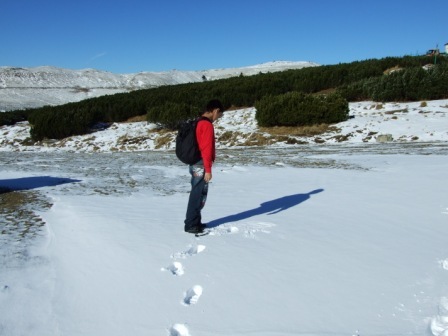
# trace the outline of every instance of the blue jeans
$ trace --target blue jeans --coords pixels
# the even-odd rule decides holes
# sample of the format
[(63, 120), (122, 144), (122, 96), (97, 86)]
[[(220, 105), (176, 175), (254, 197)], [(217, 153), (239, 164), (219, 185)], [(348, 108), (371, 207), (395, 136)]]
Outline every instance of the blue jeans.
[(187, 209), (186, 218), (184, 222), (185, 226), (185, 230), (193, 228), (201, 224), (201, 211), (205, 204), (207, 196), (208, 190), (208, 183), (206, 183), (204, 179), (205, 171), (202, 160), (197, 163), (189, 166), (189, 171), (191, 175), (191, 189)]

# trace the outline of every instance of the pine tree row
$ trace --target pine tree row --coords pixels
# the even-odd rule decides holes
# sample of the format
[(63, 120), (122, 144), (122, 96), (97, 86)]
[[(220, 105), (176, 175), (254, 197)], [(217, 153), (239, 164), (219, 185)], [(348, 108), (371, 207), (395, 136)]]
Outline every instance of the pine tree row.
[[(390, 57), (379, 60), (375, 59), (342, 64), (305, 68), (297, 70), (237, 77), (219, 80), (167, 86), (100, 97), (53, 107), (48, 106), (31, 110), (9, 112), (5, 118), (0, 120), (0, 124), (9, 124), (27, 117), (32, 126), (31, 135), (36, 140), (47, 138), (61, 139), (68, 136), (87, 133), (97, 123), (102, 122), (106, 123), (123, 121), (135, 116), (147, 115), (147, 120), (159, 124), (163, 127), (175, 129), (180, 121), (195, 116), (210, 98), (219, 98), (227, 108), (257, 106), (257, 119), (261, 125), (296, 125), (318, 123), (332, 123), (347, 119), (347, 101), (373, 100), (378, 101), (410, 101), (448, 98), (448, 92), (445, 88), (448, 81), (448, 58), (439, 57), (437, 65), (427, 70), (421, 67), (433, 61), (429, 57), (405, 56), (400, 58)], [(326, 91), (337, 92), (332, 94), (315, 95)], [(397, 69), (390, 74), (387, 69)]]

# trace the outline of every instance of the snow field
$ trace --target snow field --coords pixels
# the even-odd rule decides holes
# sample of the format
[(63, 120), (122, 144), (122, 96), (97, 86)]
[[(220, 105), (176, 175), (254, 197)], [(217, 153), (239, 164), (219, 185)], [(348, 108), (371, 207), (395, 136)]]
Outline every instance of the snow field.
[[(189, 176), (185, 166), (151, 161), (135, 182), (145, 187), (136, 189), (122, 188), (107, 169), (100, 175), (84, 174), (70, 166), (108, 168), (122, 176), (123, 184), (135, 173), (122, 162), (129, 162), (129, 155), (106, 157), (83, 155), (80, 162), (79, 154), (65, 155), (50, 168), (36, 152), (36, 160), (27, 156), (33, 167), (21, 170), (27, 163), (21, 160), (13, 170), (14, 163), (2, 166), (2, 178), (7, 182), (16, 178), (34, 176), (68, 177), (82, 182), (62, 185), (39, 185), (37, 189), (52, 199), (53, 207), (38, 214), (47, 225), (24, 257), (2, 258), (9, 253), (2, 249), (0, 276), (0, 332), (8, 336), (29, 335), (95, 336), (100, 335), (165, 335), (174, 336), (237, 335), (360, 335), (364, 336), (424, 334), (446, 336), (448, 283), (446, 238), (448, 234), (447, 213), (448, 157), (436, 146), (424, 151), (432, 155), (401, 154), (398, 147), (388, 154), (387, 149), (371, 154), (356, 147), (317, 151), (301, 160), (333, 160), (350, 169), (327, 168), (298, 168), (291, 166), (274, 150), (276, 165), (235, 165), (217, 161), (203, 218), (212, 228), (211, 234), (197, 238), (182, 231), (188, 195)], [(89, 189), (112, 190), (111, 186), (121, 192), (96, 194)]]
[[(38, 311), (41, 319), (48, 322), (40, 325), (41, 330), (58, 331), (64, 335), (121, 335), (126, 332), (135, 335), (244, 335), (252, 333), (262, 335), (307, 333), (314, 335), (331, 332), (340, 335), (357, 332), (367, 335), (421, 333), (428, 329), (436, 336), (442, 335), (446, 327), (445, 301), (447, 272), (438, 261), (446, 257), (445, 238), (448, 228), (446, 221), (446, 158), (442, 156), (419, 157), (405, 156), (368, 156), (361, 157), (344, 157), (349, 161), (362, 161), (369, 171), (251, 167), (219, 167), (210, 186), (210, 196), (203, 215), (216, 225), (212, 235), (198, 238), (182, 232), (187, 193), (159, 197), (143, 192), (124, 197), (80, 196), (58, 196), (52, 209), (42, 215), (50, 228), (49, 240), (41, 250), (43, 287), (39, 304), (49, 309)], [(182, 168), (167, 167), (170, 176), (187, 174)], [(35, 316), (37, 302), (23, 298)], [(22, 330), (32, 330), (32, 326), (25, 323)]]

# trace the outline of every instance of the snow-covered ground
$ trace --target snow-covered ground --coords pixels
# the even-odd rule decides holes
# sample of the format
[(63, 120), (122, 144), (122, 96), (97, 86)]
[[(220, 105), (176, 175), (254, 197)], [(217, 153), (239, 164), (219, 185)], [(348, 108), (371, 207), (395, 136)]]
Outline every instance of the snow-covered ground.
[[(143, 123), (115, 124), (103, 131), (42, 146), (24, 146), (23, 141), (29, 136), (27, 124), (0, 128), (0, 199), (2, 203), (0, 222), (0, 336), (31, 335), (97, 336), (148, 335), (190, 336), (229, 335), (285, 336), (294, 335), (376, 336), (381, 335), (448, 335), (448, 100), (419, 103), (377, 105), (372, 102), (350, 103), (351, 119), (335, 126), (341, 131), (302, 139), (310, 144), (290, 145), (275, 140), (271, 146), (243, 147), (250, 135), (258, 132), (253, 109), (230, 111), (217, 123), (217, 137), (222, 139), (203, 217), (212, 229), (211, 235), (197, 238), (182, 231), (189, 189), (188, 169), (175, 159), (171, 144), (149, 152), (173, 134), (153, 133), (154, 126)], [(393, 141), (378, 143), (376, 137), (390, 133)]]

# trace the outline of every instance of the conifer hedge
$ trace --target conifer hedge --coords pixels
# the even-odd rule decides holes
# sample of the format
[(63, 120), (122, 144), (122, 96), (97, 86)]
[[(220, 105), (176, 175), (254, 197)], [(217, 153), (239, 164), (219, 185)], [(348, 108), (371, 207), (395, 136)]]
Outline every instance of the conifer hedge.
[(150, 122), (158, 124), (169, 129), (174, 129), (178, 128), (182, 121), (196, 117), (200, 109), (191, 105), (178, 103), (169, 102), (165, 102), (165, 104), (158, 106), (153, 107), (148, 110), (147, 117), (148, 122)]
[(5, 112), (0, 112), (0, 126), (7, 125), (14, 125), (15, 123), (28, 120), (29, 111), (25, 110), (17, 110), (19, 111)]
[(257, 111), (256, 116), (259, 126), (265, 127), (280, 126), (304, 126), (324, 123), (329, 124), (340, 122), (348, 119), (349, 108), (348, 103), (342, 96), (336, 93), (327, 95), (315, 95), (305, 94), (301, 92), (290, 92), (285, 94), (273, 96), (272, 95), (266, 96), (254, 104)]
[(372, 100), (377, 101), (407, 101), (428, 100), (443, 99), (448, 97), (448, 64), (444, 63), (424, 70), (422, 67), (414, 67), (397, 70), (389, 74), (368, 78), (344, 85), (338, 88), (338, 92), (350, 101)]

